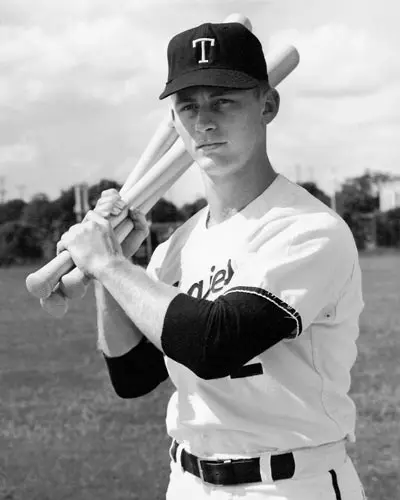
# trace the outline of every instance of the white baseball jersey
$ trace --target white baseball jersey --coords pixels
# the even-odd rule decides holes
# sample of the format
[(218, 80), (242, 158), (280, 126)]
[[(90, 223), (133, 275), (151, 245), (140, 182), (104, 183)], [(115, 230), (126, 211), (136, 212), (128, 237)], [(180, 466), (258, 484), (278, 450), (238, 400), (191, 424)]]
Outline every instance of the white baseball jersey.
[(356, 359), (356, 342), (359, 332), (358, 320), (363, 307), (358, 253), (350, 230), (340, 217), (301, 187), (279, 175), (265, 191), (242, 210), (227, 220), (210, 228), (206, 227), (208, 206), (196, 214), (155, 250), (147, 271), (156, 279), (178, 287), (183, 293), (212, 301), (231, 290), (248, 290), (262, 295), (295, 319), (297, 326), (290, 338), (279, 342), (249, 362), (242, 376), (203, 380), (186, 367), (166, 357), (165, 362), (176, 391), (171, 397), (167, 412), (167, 432), (190, 452), (201, 457), (217, 458), (254, 456), (261, 452), (314, 446), (343, 439), (355, 440), (355, 406), (348, 394), (350, 383), (350, 371)]

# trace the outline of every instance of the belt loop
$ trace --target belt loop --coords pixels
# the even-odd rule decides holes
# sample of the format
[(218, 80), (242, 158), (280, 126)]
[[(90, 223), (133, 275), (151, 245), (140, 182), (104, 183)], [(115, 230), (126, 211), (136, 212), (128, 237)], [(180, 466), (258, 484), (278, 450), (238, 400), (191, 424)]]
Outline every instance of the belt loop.
[(196, 457), (197, 459), (197, 463), (199, 471), (200, 480), (204, 482), (204, 473), (202, 467), (202, 459)]
[(177, 442), (178, 446), (176, 452), (176, 462), (179, 466), (180, 467), (182, 472), (185, 472), (183, 468), (182, 460), (182, 456), (183, 448), (182, 444), (178, 443)]
[(272, 476), (271, 463), (271, 452), (265, 452), (260, 455), (260, 464), (259, 464), (261, 480), (264, 482), (271, 483), (273, 482)]
[[(175, 461), (175, 456), (174, 458), (173, 452), (175, 445), (175, 440), (172, 440), (171, 444), (169, 448), (169, 456), (172, 461)], [(176, 454), (176, 451), (175, 452)]]

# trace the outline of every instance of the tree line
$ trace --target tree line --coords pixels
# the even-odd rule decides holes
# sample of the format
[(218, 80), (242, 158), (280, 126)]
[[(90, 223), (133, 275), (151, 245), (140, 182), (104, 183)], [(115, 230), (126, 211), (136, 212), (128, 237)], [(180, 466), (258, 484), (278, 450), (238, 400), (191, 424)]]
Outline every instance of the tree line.
[[(57, 199), (51, 200), (44, 193), (38, 193), (28, 203), (18, 198), (0, 204), (0, 265), (22, 264), (33, 261), (48, 260), (55, 255), (56, 243), (64, 232), (76, 222), (74, 186), (62, 191)], [(336, 194), (336, 209), (347, 223), (352, 231), (359, 249), (363, 249), (372, 242), (380, 246), (400, 246), (400, 207), (386, 212), (379, 212), (379, 182), (390, 180), (391, 175), (383, 173), (373, 173), (366, 171), (363, 175), (346, 180)], [(154, 226), (167, 225), (175, 226), (182, 223), (206, 205), (206, 200), (202, 198), (178, 208), (173, 203), (163, 198), (153, 207), (149, 215)], [(111, 188), (120, 189), (121, 185), (112, 180), (104, 179), (88, 188), (89, 206), (93, 208), (102, 191)], [(301, 184), (307, 191), (330, 207), (333, 200), (313, 182), (307, 182)], [(156, 234), (152, 234), (152, 240), (157, 244)]]

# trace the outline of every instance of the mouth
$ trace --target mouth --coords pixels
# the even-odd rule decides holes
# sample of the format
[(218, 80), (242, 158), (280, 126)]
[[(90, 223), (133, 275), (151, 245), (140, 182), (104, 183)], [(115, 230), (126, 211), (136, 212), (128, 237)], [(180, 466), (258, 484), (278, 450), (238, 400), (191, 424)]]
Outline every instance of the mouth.
[(206, 151), (210, 151), (218, 148), (226, 144), (225, 142), (209, 142), (201, 144), (200, 144), (196, 146), (196, 149), (199, 150)]

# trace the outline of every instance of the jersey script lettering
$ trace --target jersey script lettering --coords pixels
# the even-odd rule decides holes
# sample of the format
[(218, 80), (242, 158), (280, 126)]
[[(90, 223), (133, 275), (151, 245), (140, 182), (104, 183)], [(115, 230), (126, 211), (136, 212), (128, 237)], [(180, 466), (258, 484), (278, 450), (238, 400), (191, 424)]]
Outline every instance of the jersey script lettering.
[(188, 295), (197, 298), (201, 298), (205, 299), (212, 293), (221, 291), (224, 287), (228, 285), (232, 279), (234, 272), (231, 263), (230, 258), (225, 269), (220, 269), (216, 271), (216, 267), (212, 266), (210, 270), (210, 275), (208, 285), (208, 289), (205, 293), (204, 290), (205, 285), (204, 283), (205, 279), (195, 283), (190, 286), (187, 292)]

